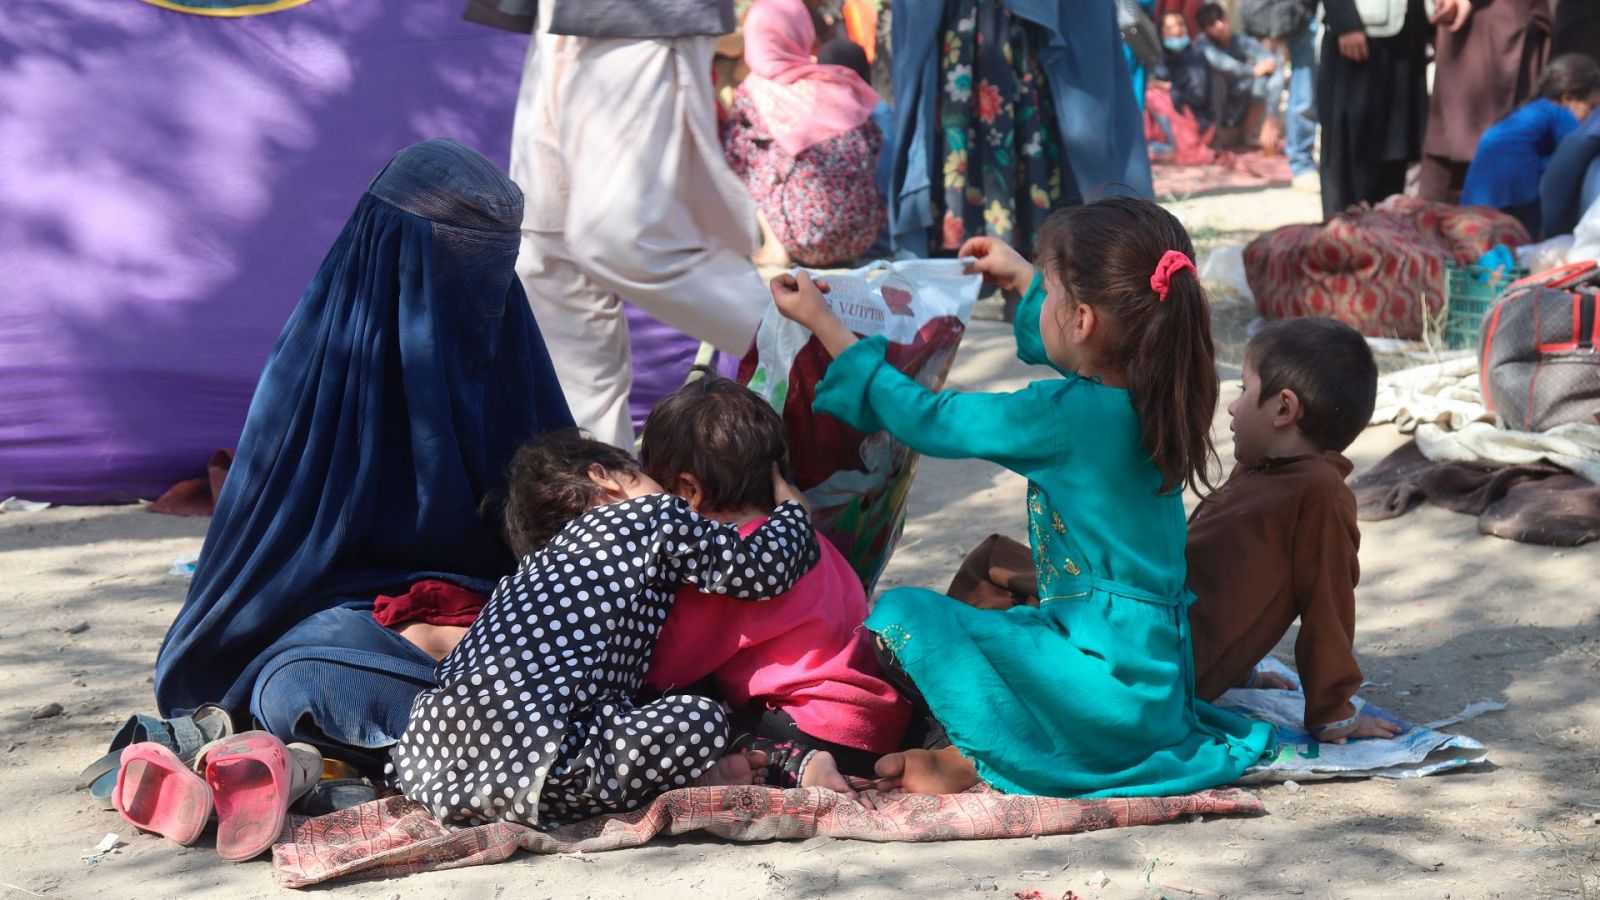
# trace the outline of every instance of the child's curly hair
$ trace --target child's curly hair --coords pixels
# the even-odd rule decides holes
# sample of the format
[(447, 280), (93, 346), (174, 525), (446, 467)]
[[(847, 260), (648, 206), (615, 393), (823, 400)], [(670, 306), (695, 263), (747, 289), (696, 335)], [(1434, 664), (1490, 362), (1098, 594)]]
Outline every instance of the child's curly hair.
[(533, 439), (519, 448), (508, 468), (506, 493), (504, 501), (504, 532), (509, 547), (519, 558), (535, 552), (547, 543), (569, 523), (597, 504), (601, 490), (590, 477), (590, 468), (597, 466), (612, 474), (638, 475), (642, 472), (633, 457), (623, 450), (590, 438), (575, 427), (551, 432)]

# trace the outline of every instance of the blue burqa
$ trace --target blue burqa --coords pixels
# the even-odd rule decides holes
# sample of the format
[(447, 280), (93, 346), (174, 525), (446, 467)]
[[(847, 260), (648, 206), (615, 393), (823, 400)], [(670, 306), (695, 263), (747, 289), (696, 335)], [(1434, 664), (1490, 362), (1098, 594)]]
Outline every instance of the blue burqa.
[(487, 593), (494, 580), (513, 571), (514, 560), (479, 507), (495, 491), (518, 444), (541, 432), (573, 423), (514, 267), (523, 201), (519, 189), (479, 153), (454, 141), (432, 140), (401, 151), (372, 182), (287, 323), (264, 369), (184, 607), (169, 631), (158, 658), (154, 690), (163, 715), (217, 701), (237, 715), (249, 709), (253, 685), (270, 659), (298, 649), (323, 660), (371, 662), (373, 672), (395, 667), (414, 679), (430, 677), (431, 659), (373, 624), (368, 611), (378, 593), (399, 592), (422, 578), (441, 578)]

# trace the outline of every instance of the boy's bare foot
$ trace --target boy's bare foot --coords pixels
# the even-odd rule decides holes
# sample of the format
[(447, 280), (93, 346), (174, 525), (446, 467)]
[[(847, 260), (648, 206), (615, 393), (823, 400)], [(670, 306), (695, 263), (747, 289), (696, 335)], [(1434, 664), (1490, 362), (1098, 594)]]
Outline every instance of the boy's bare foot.
[(1392, 739), (1404, 733), (1406, 729), (1397, 723), (1363, 714), (1358, 716), (1353, 730), (1342, 736), (1325, 740), (1326, 743), (1343, 744), (1352, 739), (1375, 738)]
[(690, 787), (738, 786), (760, 785), (765, 783), (765, 771), (768, 760), (765, 751), (751, 750), (732, 754), (721, 759), (710, 769), (689, 783)]
[(880, 790), (928, 794), (953, 794), (963, 792), (975, 786), (979, 780), (974, 764), (953, 746), (936, 750), (914, 749), (882, 756), (874, 769), (879, 777), (876, 787)]

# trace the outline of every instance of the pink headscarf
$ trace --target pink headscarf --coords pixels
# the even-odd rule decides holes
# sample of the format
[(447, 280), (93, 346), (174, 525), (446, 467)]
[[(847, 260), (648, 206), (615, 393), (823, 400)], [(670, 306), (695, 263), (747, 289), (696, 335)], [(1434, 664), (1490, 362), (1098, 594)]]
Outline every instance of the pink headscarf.
[(870, 117), (879, 99), (875, 91), (849, 67), (815, 63), (810, 53), (815, 40), (814, 26), (804, 0), (758, 0), (747, 12), (743, 27), (745, 60), (752, 72), (742, 83), (764, 118), (777, 144), (793, 157), (810, 147), (857, 127)]

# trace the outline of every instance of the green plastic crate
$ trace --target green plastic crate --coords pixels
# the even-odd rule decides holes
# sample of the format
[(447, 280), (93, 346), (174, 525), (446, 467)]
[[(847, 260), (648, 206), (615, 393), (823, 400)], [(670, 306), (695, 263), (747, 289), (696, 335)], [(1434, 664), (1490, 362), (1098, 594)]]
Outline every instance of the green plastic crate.
[(1446, 346), (1451, 349), (1468, 349), (1477, 347), (1482, 319), (1494, 300), (1507, 286), (1529, 274), (1527, 269), (1520, 267), (1507, 267), (1491, 269), (1476, 265), (1457, 266), (1452, 264), (1447, 267), (1446, 317), (1444, 334)]

